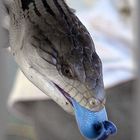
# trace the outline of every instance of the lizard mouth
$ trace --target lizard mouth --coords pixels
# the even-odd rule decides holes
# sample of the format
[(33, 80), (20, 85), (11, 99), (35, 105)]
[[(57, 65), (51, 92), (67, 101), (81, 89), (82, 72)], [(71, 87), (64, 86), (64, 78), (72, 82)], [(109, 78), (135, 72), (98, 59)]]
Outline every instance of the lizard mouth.
[(59, 86), (58, 85), (54, 83), (57, 88), (68, 101), (69, 101), (72, 106), (73, 106), (71, 99), (72, 97)]
[[(61, 93), (69, 102), (72, 106), (73, 108), (73, 104), (72, 100), (76, 100), (74, 98), (69, 95), (69, 93), (68, 93), (55, 83), (54, 84)], [(98, 102), (98, 103), (96, 106), (95, 104), (91, 110), (94, 111), (98, 112), (99, 111), (103, 108), (104, 108), (105, 104), (105, 100), (103, 101), (98, 100), (99, 99), (93, 98), (99, 101)]]
[(57, 88), (69, 102), (70, 102), (73, 107), (77, 124), (79, 129), (81, 133), (85, 138), (92, 139), (101, 140), (105, 140), (108, 136), (113, 134), (116, 133), (117, 129), (115, 125), (112, 122), (108, 121), (107, 115), (106, 112), (105, 107), (98, 112), (91, 111), (82, 106), (77, 102), (66, 92), (60, 87), (56, 84), (54, 82), (54, 84)]

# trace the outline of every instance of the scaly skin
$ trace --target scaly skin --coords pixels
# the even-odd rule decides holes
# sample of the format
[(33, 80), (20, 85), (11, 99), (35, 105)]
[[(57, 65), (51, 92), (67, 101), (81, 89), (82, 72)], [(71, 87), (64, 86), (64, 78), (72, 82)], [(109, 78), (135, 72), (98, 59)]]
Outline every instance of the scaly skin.
[(20, 68), (29, 80), (46, 94), (48, 95), (64, 109), (68, 112), (72, 113), (72, 108), (71, 104), (66, 96), (68, 95), (72, 97), (84, 107), (91, 110), (98, 111), (104, 106), (105, 98), (102, 71), (102, 66), (101, 61), (96, 52), (94, 44), (90, 35), (85, 26), (81, 23), (77, 17), (63, 0), (10, 0), (5, 2), (10, 18), (10, 24), (9, 31), (10, 43), (11, 51), (14, 57)]

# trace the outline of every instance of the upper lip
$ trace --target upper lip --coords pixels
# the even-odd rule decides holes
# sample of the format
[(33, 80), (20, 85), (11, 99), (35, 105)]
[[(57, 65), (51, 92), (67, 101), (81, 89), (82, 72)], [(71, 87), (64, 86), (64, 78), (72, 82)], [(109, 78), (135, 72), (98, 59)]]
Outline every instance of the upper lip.
[[(61, 87), (54, 83), (54, 84), (57, 88), (63, 95), (70, 103), (73, 107), (72, 100), (71, 101), (72, 97), (68, 94), (70, 93), (68, 93), (61, 88)], [(99, 102), (99, 105), (95, 105), (93, 108), (93, 109), (90, 110), (94, 111), (99, 111), (103, 108), (105, 104), (105, 100), (101, 101), (99, 99), (100, 104)]]

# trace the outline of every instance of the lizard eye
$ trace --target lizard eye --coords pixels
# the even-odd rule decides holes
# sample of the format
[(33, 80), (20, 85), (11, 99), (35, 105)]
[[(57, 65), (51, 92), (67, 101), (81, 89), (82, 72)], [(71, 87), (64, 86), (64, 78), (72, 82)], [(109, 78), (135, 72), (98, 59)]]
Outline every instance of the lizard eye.
[(61, 67), (61, 71), (63, 75), (69, 78), (73, 78), (73, 73), (71, 69), (68, 65), (62, 65)]

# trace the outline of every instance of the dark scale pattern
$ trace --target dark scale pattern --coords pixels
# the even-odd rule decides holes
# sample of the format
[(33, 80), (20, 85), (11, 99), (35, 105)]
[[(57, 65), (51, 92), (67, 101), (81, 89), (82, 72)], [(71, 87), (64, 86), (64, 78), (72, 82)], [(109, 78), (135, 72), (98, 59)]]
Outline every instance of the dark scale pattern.
[(46, 12), (50, 13), (54, 18), (55, 16), (55, 14), (48, 4), (46, 0), (42, 0), (42, 2), (46, 10)]
[(23, 12), (24, 11), (29, 9), (29, 4), (34, 2), (34, 0), (21, 0)]

